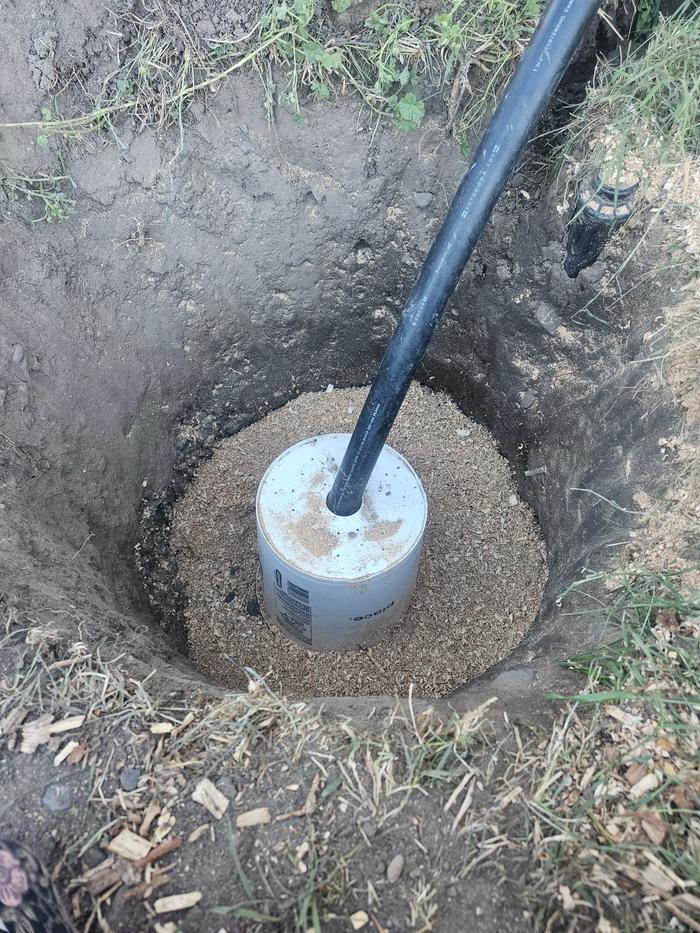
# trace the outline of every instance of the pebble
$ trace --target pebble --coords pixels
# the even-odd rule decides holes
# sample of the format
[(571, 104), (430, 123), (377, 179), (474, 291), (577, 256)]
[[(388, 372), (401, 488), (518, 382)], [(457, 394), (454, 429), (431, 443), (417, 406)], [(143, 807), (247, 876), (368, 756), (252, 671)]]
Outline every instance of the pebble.
[(428, 207), (433, 200), (435, 196), (430, 192), (421, 191), (423, 192), (416, 192), (414, 195), (414, 202), (418, 208), (424, 209), (424, 208)]
[(523, 395), (520, 401), (520, 405), (523, 410), (527, 410), (535, 403), (537, 399), (537, 395), (532, 389), (528, 389)]
[(392, 858), (387, 867), (386, 876), (389, 883), (395, 883), (400, 877), (402, 873), (404, 865), (404, 856), (399, 853)]
[(536, 307), (534, 311), (534, 317), (547, 333), (551, 335), (556, 335), (560, 322), (553, 308), (544, 302), (540, 302)]
[(70, 808), (72, 804), (72, 789), (65, 784), (54, 783), (47, 786), (42, 797), (42, 804), (49, 810), (53, 812), (61, 812)]
[(121, 786), (125, 791), (132, 791), (136, 789), (141, 775), (140, 769), (132, 767), (122, 769), (119, 778)]
[(18, 364), (22, 363), (25, 357), (25, 348), (20, 344), (15, 344), (12, 350), (11, 359), (12, 363)]
[(508, 503), (511, 506), (515, 506), (519, 503), (519, 499), (517, 495), (516, 494), (512, 494), (509, 498)]
[(104, 861), (106, 854), (103, 850), (98, 847), (94, 847), (87, 850), (82, 857), (82, 863), (85, 869), (95, 868)]

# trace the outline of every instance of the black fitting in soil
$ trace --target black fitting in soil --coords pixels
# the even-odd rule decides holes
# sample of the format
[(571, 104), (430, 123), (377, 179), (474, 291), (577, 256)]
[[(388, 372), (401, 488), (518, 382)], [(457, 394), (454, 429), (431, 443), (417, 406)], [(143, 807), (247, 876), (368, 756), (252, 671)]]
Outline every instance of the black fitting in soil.
[(566, 256), (563, 267), (568, 277), (573, 278), (596, 261), (612, 233), (630, 218), (633, 211), (633, 201), (639, 182), (637, 177), (622, 172), (614, 185), (603, 183), (599, 172), (592, 180), (583, 181), (578, 187), (576, 205), (570, 222)]
[(514, 167), (530, 137), (533, 128), (599, 5), (599, 0), (552, 0), (543, 15), (471, 162), (426, 259), (383, 359), (355, 428), (327, 501), (328, 508), (337, 515), (351, 515), (360, 509), (364, 490), (435, 327)]

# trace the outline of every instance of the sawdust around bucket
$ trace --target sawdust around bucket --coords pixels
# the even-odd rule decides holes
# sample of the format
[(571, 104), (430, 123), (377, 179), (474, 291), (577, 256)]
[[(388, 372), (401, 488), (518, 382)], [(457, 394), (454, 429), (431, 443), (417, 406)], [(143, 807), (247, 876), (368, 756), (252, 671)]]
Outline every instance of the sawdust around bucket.
[(266, 678), (270, 686), (291, 696), (407, 694), (412, 683), (415, 697), (444, 697), (507, 655), (523, 637), (537, 613), (547, 575), (544, 548), (532, 511), (515, 496), (509, 467), (488, 431), (467, 418), (447, 397), (414, 384), (410, 390), (388, 442), (407, 458), (422, 480), (430, 505), (424, 551), (412, 604), (399, 625), (379, 645), (351, 652), (314, 654), (293, 643), (261, 617), (256, 587), (255, 497), (258, 484), (269, 463), (290, 445), (312, 435), (352, 430), (368, 389), (364, 388), (305, 394), (221, 443), (201, 467), (176, 507), (172, 524), (172, 545), (177, 555), (179, 580), (185, 586), (188, 651), (195, 666), (218, 682), (236, 689), (246, 687), (248, 667)]

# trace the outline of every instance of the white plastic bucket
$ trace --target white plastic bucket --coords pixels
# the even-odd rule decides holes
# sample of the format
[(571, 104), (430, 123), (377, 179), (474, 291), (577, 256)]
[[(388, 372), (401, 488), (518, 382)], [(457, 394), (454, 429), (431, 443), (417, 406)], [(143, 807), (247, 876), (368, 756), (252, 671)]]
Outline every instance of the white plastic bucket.
[(336, 516), (326, 507), (326, 499), (351, 435), (331, 434), (306, 439), (283, 452), (268, 468), (257, 489), (256, 514), (265, 617), (302, 645), (314, 651), (344, 650), (377, 642), (398, 620), (409, 604), (417, 574), (427, 516), (427, 500), (418, 476), (402, 456), (385, 444), (367, 487), (360, 511), (351, 516)]

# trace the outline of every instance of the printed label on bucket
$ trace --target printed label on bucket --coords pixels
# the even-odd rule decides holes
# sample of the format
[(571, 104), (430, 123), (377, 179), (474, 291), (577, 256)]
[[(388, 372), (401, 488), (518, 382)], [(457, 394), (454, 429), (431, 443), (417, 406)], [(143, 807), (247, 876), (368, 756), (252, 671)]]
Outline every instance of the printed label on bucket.
[(285, 591), (281, 572), (276, 568), (275, 575), (276, 614), (278, 623), (292, 635), (304, 644), (311, 645), (312, 639), (312, 617), (308, 590), (300, 587), (288, 580)]

